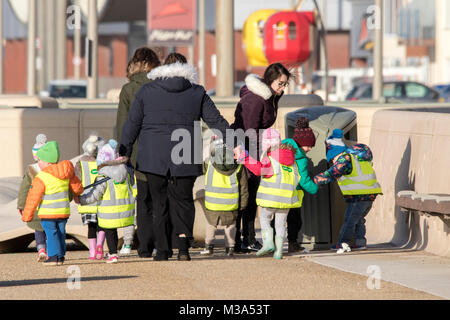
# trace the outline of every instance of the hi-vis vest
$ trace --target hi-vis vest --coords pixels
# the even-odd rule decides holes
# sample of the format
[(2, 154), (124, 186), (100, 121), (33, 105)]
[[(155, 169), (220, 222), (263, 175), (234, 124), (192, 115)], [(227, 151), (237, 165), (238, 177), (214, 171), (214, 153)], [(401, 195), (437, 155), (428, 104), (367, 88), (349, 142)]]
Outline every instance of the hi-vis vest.
[(303, 190), (295, 190), (300, 181), (301, 177), (296, 163), (290, 166), (282, 165), (277, 161), (271, 157), (269, 157), (273, 170), (274, 174), (269, 178), (262, 177), (257, 193), (256, 202), (258, 206), (264, 207), (284, 209), (295, 208), (301, 207), (304, 193)]
[[(98, 174), (97, 164), (96, 161), (80, 161), (81, 167), (81, 180), (83, 187), (93, 184)], [(95, 214), (97, 213), (97, 209), (98, 203), (94, 204), (88, 205), (78, 205), (78, 212), (81, 214), (89, 214), (87, 213)]]
[(368, 161), (359, 161), (350, 153), (352, 165), (352, 171), (349, 175), (345, 175), (338, 179), (338, 184), (341, 190), (343, 195), (357, 195), (378, 194), (382, 193), (381, 187), (377, 181), (375, 173), (370, 162)]
[(98, 218), (98, 225), (103, 228), (110, 229), (126, 227), (134, 224), (135, 198), (137, 194), (136, 183), (132, 186), (129, 178), (122, 183), (118, 183), (111, 179), (107, 181), (107, 187), (98, 207), (97, 220)]
[(215, 169), (210, 160), (205, 177), (205, 208), (212, 211), (234, 211), (239, 209), (239, 185), (237, 175), (243, 167), (239, 165), (235, 172), (229, 176), (223, 175)]
[(70, 215), (69, 192), (69, 179), (61, 180), (48, 173), (42, 171), (36, 176), (45, 184), (45, 191), (38, 209), (38, 214), (39, 218), (44, 219), (47, 217), (52, 216), (52, 220), (59, 216), (62, 218), (66, 218)]

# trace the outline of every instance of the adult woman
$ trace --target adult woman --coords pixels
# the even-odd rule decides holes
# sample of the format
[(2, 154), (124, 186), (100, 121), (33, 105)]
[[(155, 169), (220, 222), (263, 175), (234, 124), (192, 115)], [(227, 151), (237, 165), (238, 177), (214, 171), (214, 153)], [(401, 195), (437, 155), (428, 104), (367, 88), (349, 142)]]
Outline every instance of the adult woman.
[[(240, 99), (235, 112), (235, 122), (230, 126), (234, 129), (241, 129), (245, 131), (252, 129), (256, 130), (256, 135), (252, 138), (246, 138), (246, 150), (249, 150), (251, 156), (255, 159), (259, 160), (260, 152), (260, 147), (259, 130), (271, 127), (275, 122), (278, 110), (278, 103), (292, 74), (280, 63), (274, 63), (267, 68), (262, 79), (253, 74), (248, 75), (245, 80), (246, 85), (240, 90)], [(260, 178), (248, 172), (249, 179), (248, 184), (249, 199), (247, 208), (238, 214), (235, 251), (249, 250), (256, 251), (261, 250), (261, 245), (255, 238), (255, 234), (254, 223), (257, 209), (256, 202), (256, 195), (259, 184)], [(242, 233), (243, 239), (241, 243), (240, 221), (242, 218)]]
[[(137, 94), (123, 129), (120, 150), (121, 155), (128, 155), (132, 145), (138, 136), (140, 137), (138, 146), (137, 169), (146, 173), (153, 204), (154, 225), (157, 253), (153, 260), (159, 261), (168, 259), (170, 249), (169, 236), (169, 220), (172, 224), (179, 251), (178, 260), (190, 260), (189, 252), (190, 240), (193, 236), (193, 227), (195, 215), (195, 211), (192, 192), (194, 183), (198, 176), (202, 175), (201, 157), (201, 148), (194, 148), (202, 144), (200, 136), (196, 139), (194, 127), (202, 118), (209, 127), (219, 130), (225, 138), (229, 125), (219, 112), (203, 87), (195, 84), (196, 78), (196, 71), (194, 67), (185, 63), (186, 59), (181, 54), (171, 54), (163, 66), (157, 68), (151, 71), (148, 77), (153, 81), (142, 88)], [(187, 147), (176, 153), (178, 146), (186, 143)], [(179, 142), (180, 134), (184, 134)]]
[[(122, 87), (117, 115), (117, 122), (116, 126), (117, 130), (116, 140), (120, 142), (123, 126), (127, 118), (131, 105), (134, 100), (136, 94), (142, 86), (151, 81), (147, 78), (147, 74), (154, 68), (160, 66), (160, 62), (155, 52), (147, 47), (143, 47), (136, 50), (127, 67), (127, 77), (130, 81)], [(136, 210), (137, 234), (139, 244), (138, 249), (138, 256), (144, 258), (151, 257), (154, 249), (152, 205), (150, 193), (148, 189), (147, 180), (145, 174), (136, 170), (135, 174), (137, 182), (138, 193)], [(128, 254), (131, 249), (130, 241), (132, 241), (134, 234), (134, 226), (124, 228), (124, 245), (119, 253), (124, 254)], [(131, 162), (136, 168), (136, 156), (137, 152), (136, 143), (131, 154)]]

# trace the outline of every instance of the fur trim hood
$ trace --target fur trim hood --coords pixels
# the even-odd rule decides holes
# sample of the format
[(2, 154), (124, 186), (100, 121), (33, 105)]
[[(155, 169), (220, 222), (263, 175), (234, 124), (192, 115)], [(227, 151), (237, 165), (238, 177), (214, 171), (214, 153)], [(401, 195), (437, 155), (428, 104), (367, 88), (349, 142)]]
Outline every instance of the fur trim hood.
[(249, 74), (245, 79), (245, 83), (248, 89), (249, 90), (253, 93), (261, 97), (265, 100), (268, 100), (271, 96), (272, 98), (273, 94), (269, 86), (268, 86), (262, 81), (258, 75), (254, 74)]
[(187, 80), (192, 83), (197, 83), (198, 76), (196, 68), (194, 66), (187, 64), (183, 64), (178, 62), (173, 64), (160, 66), (152, 70), (147, 76), (151, 80), (155, 80), (159, 78), (161, 79), (165, 79), (177, 77), (181, 77)]

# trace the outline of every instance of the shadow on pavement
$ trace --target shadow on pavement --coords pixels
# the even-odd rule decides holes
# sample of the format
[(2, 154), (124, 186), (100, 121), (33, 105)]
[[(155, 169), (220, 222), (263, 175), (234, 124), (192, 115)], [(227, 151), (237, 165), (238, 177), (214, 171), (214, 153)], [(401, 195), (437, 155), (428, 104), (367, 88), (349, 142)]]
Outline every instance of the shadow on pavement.
[[(26, 286), (33, 285), (51, 284), (64, 283), (68, 282), (68, 278), (52, 278), (50, 279), (38, 279), (20, 280), (4, 281), (0, 281), (0, 288), (3, 287)], [(94, 277), (80, 277), (80, 281), (84, 282), (89, 281), (105, 281), (123, 279), (137, 278), (137, 276), (96, 276)]]

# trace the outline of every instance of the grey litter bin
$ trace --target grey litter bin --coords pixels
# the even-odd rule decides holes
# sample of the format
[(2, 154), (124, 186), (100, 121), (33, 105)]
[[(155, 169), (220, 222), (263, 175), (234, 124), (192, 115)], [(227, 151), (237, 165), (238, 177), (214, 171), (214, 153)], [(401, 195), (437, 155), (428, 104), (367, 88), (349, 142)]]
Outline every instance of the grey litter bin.
[[(345, 210), (345, 203), (336, 182), (320, 187), (316, 195), (311, 195), (306, 192), (303, 201), (301, 213), (303, 223), (300, 231), (298, 241), (305, 247), (309, 249), (329, 249), (337, 240), (340, 228), (344, 220)], [(350, 110), (338, 107), (326, 106), (313, 106), (299, 109), (286, 115), (285, 123), (286, 125), (286, 138), (292, 138), (294, 134), (295, 124), (298, 117), (303, 116), (309, 119), (310, 125), (316, 136), (316, 146), (306, 155), (310, 159), (308, 169), (311, 178), (320, 173), (328, 169), (326, 158), (326, 149), (325, 140), (332, 133), (333, 129), (338, 128), (343, 130), (346, 140), (357, 141), (356, 118), (356, 113)]]

